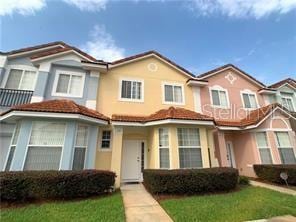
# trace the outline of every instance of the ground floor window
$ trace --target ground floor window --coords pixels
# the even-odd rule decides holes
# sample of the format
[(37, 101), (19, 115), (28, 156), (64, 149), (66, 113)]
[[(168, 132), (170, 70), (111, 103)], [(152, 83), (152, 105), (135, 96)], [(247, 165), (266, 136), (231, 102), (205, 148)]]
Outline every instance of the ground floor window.
[(201, 149), (200, 140), (199, 129), (195, 128), (178, 128), (177, 132), (178, 136), (179, 156), (180, 168), (197, 168), (202, 167), (202, 160)]
[(170, 167), (169, 149), (169, 132), (167, 128), (160, 128), (159, 131), (159, 164), (160, 168), (169, 169)]
[(88, 141), (87, 143), (88, 137), (88, 126), (86, 125), (78, 125), (76, 134), (76, 138), (74, 152), (73, 162), (72, 169), (75, 170), (80, 170), (84, 169), (86, 152)]
[(261, 162), (263, 164), (272, 164), (272, 159), (271, 152), (270, 148), (268, 144), (267, 136), (266, 132), (257, 132), (259, 133), (256, 133), (257, 148), (258, 146)]
[(65, 123), (55, 122), (39, 121), (37, 122), (33, 122), (31, 134), (28, 147), (24, 168), (24, 170), (57, 170), (59, 169), (62, 150), (64, 143), (66, 125)]
[(11, 166), (12, 161), (14, 154), (17, 142), (18, 136), (19, 136), (20, 126), (18, 123), (16, 126), (13, 134), (11, 143), (7, 159), (5, 169), (5, 171), (9, 171)]
[(290, 140), (288, 132), (276, 132), (275, 135), (276, 133), (277, 144), (281, 159), (283, 165), (284, 164), (295, 164), (296, 162), (295, 154)]

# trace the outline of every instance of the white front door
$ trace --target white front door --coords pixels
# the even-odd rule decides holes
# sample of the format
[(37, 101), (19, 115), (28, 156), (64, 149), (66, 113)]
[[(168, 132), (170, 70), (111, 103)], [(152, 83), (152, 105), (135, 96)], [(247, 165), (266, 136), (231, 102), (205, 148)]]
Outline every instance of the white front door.
[(231, 141), (227, 141), (226, 144), (227, 154), (227, 158), (229, 165), (229, 166), (234, 168), (236, 167), (234, 155), (233, 146)]
[(141, 175), (141, 150), (142, 142), (138, 140), (125, 140), (123, 141), (122, 160), (122, 169), (121, 178), (122, 182), (137, 182), (141, 181), (142, 176)]

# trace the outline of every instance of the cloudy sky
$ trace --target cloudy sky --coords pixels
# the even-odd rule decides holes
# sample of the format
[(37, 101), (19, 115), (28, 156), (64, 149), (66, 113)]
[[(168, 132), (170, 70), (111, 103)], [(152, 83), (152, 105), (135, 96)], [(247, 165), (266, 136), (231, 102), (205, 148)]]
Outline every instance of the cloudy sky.
[(154, 0), (129, 0), (121, 1), (99, 0), (0, 0), (0, 52), (55, 41), (62, 41), (80, 48), (99, 59), (110, 61), (149, 50), (156, 50), (194, 73), (198, 74), (228, 63), (234, 64), (267, 84), (277, 81), (283, 78), (296, 76), (296, 0), (190, 0), (186, 1)]

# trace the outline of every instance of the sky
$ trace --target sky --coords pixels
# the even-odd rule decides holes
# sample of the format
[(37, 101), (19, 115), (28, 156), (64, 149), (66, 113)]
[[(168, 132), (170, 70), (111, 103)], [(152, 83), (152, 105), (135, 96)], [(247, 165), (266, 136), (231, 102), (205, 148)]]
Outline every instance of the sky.
[(288, 77), (296, 78), (296, 0), (189, 0), (185, 1), (155, 0), (126, 0), (122, 1), (100, 0), (0, 0), (0, 51), (6, 51), (56, 41), (63, 41), (81, 49), (98, 59), (113, 61), (121, 58), (150, 50), (155, 50), (197, 75), (231, 62), (267, 85)]

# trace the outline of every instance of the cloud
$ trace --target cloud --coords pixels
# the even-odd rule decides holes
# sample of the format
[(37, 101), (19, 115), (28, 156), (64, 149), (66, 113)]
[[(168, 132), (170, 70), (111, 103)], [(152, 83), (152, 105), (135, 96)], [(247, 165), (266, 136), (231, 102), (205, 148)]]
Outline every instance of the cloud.
[(0, 16), (8, 15), (12, 15), (13, 13), (17, 13), (23, 15), (29, 15), (33, 14), (37, 11), (40, 10), (46, 6), (46, 4), (45, 0), (1, 0), (0, 3)]
[(125, 57), (125, 49), (117, 46), (114, 39), (113, 38), (106, 30), (104, 26), (100, 25), (96, 25), (93, 29), (90, 34), (90, 41), (88, 41), (83, 45), (81, 46), (82, 50), (86, 51), (89, 54), (98, 59), (102, 59), (106, 61), (113, 61)]
[(82, 11), (88, 11), (93, 12), (103, 10), (106, 8), (106, 3), (107, 5), (108, 0), (62, 0), (66, 3), (70, 5), (74, 6), (78, 8)]
[(251, 49), (248, 53), (247, 55), (249, 56), (253, 55), (256, 51), (255, 49)]
[(211, 15), (217, 13), (231, 17), (242, 18), (253, 17), (257, 19), (270, 15), (272, 13), (276, 13), (283, 14), (295, 9), (296, 9), (296, 0), (192, 0), (186, 3), (186, 7), (190, 9), (191, 11), (195, 11), (202, 15), (206, 16)]

